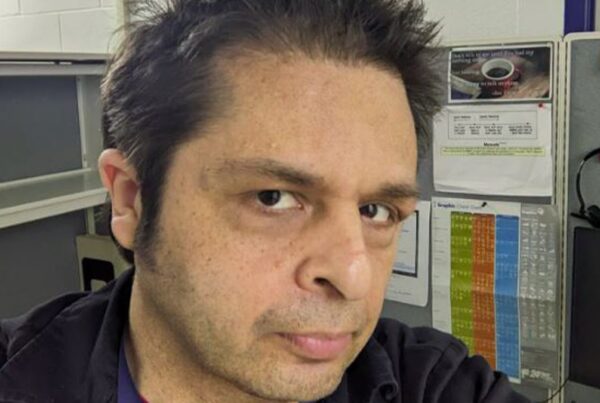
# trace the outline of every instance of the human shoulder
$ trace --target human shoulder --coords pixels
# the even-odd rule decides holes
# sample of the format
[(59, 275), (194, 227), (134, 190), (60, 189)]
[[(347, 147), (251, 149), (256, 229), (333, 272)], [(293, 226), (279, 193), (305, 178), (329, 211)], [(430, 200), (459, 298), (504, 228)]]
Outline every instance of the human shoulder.
[(33, 338), (40, 333), (62, 312), (87, 295), (87, 293), (73, 293), (65, 294), (37, 306), (33, 308), (24, 314), (17, 317), (0, 320), (0, 368), (12, 356), (21, 349)]
[(386, 351), (392, 359), (404, 359), (416, 356), (423, 358), (427, 357), (432, 364), (441, 359), (449, 359), (455, 361), (459, 361), (467, 357), (468, 353), (466, 346), (461, 341), (446, 333), (430, 327), (411, 327), (393, 319), (383, 318), (379, 320), (372, 336)]
[(530, 401), (514, 391), (505, 375), (493, 370), (482, 356), (470, 356), (467, 347), (459, 340), (448, 334), (429, 327), (419, 327), (413, 328), (392, 319), (380, 319), (372, 337), (383, 347), (390, 359), (395, 377), (402, 395), (402, 402), (424, 402), (449, 403), (453, 402), (524, 403)]
[(44, 400), (52, 386), (48, 385), (51, 381), (55, 388), (60, 388), (61, 382), (60, 377), (64, 377), (64, 372), (60, 366), (59, 361), (64, 358), (65, 346), (71, 341), (59, 337), (62, 327), (58, 323), (60, 317), (80, 301), (84, 300), (87, 296), (82, 293), (72, 293), (61, 296), (34, 308), (21, 316), (0, 321), (0, 401), (31, 402)]
[(19, 395), (18, 401), (38, 401), (40, 397), (55, 401), (98, 401), (87, 397), (93, 392), (96, 399), (111, 393), (112, 379), (100, 380), (99, 374), (106, 373), (115, 360), (121, 330), (126, 317), (133, 274), (129, 271), (99, 291), (91, 293), (73, 293), (64, 295), (36, 307), (21, 317), (0, 321), (0, 402)]
[(63, 330), (67, 331), (78, 330), (78, 337), (81, 338), (96, 331), (101, 322), (114, 290), (114, 282), (96, 292), (75, 292), (62, 295), (36, 306), (24, 314), (18, 317), (0, 320), (0, 374), (5, 365), (10, 361), (12, 357), (28, 346), (35, 339), (45, 341), (49, 333), (55, 333)]

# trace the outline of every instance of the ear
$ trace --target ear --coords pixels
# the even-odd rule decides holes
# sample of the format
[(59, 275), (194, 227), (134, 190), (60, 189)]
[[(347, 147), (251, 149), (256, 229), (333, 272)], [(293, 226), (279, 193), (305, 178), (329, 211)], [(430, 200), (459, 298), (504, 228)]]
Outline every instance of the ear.
[(109, 192), (112, 204), (112, 219), (110, 224), (114, 236), (122, 247), (132, 250), (133, 248), (136, 231), (140, 220), (142, 211), (140, 187), (137, 178), (137, 174), (134, 168), (130, 166), (126, 158), (119, 150), (113, 149), (107, 149), (102, 152), (99, 158), (99, 169), (102, 182), (107, 191)]

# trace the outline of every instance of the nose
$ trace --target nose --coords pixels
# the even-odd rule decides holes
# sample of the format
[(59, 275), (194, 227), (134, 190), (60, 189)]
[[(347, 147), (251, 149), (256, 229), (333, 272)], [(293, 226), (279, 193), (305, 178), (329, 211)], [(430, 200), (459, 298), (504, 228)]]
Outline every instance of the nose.
[(304, 290), (328, 295), (335, 294), (347, 300), (358, 300), (366, 298), (371, 286), (373, 273), (364, 239), (362, 221), (358, 208), (354, 210), (321, 220), (317, 228), (313, 228), (307, 236), (311, 237), (305, 258), (296, 270), (296, 283)]

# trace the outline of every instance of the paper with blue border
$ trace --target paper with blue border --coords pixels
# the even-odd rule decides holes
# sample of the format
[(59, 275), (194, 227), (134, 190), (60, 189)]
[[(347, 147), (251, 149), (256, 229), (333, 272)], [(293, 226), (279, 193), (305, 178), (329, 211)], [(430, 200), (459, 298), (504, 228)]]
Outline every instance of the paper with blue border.
[(398, 240), (396, 256), (386, 295), (386, 299), (407, 304), (424, 307), (428, 304), (429, 281), (429, 236), (431, 203), (427, 201), (419, 201), (415, 213), (405, 220)]

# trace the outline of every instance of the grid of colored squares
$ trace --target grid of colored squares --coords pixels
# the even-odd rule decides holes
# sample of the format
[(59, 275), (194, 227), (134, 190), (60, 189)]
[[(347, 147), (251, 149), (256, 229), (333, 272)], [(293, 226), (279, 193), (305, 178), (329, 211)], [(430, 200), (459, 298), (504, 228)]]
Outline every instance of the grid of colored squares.
[(519, 316), (518, 295), (519, 246), (519, 217), (500, 215), (453, 212), (451, 216), (451, 297), (452, 332), (466, 344), (470, 352), (484, 356), (493, 367), (514, 378), (520, 378)]

